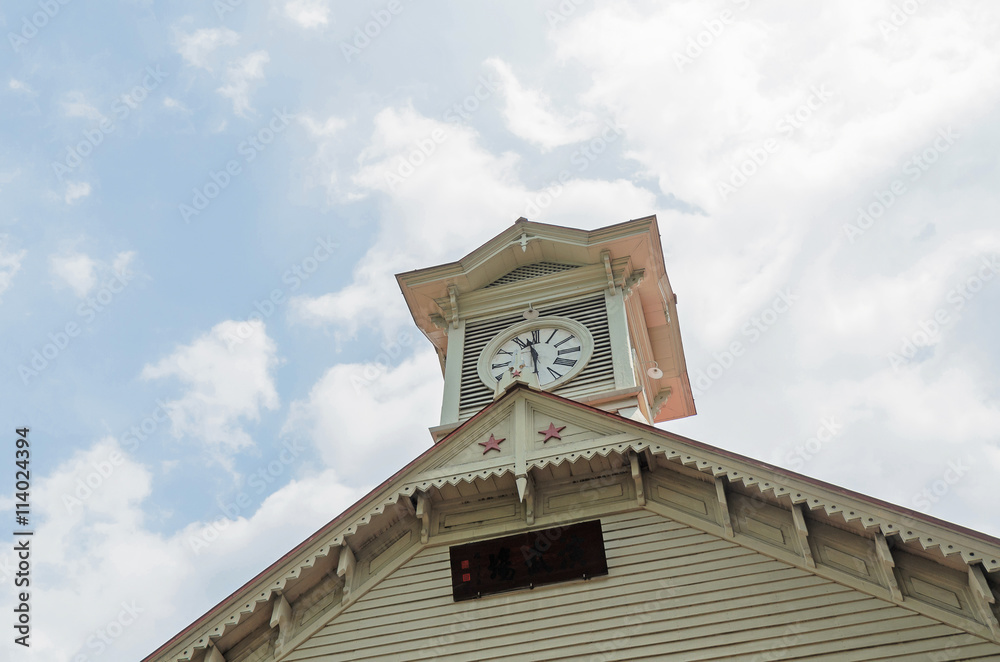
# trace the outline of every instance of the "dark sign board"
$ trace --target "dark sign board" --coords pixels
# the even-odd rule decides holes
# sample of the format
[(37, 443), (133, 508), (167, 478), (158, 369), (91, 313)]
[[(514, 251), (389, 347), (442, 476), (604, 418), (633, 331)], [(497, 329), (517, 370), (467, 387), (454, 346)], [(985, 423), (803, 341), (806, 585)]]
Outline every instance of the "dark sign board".
[(450, 558), (454, 601), (460, 601), (512, 590), (608, 574), (608, 569), (600, 520), (586, 522), (450, 547)]

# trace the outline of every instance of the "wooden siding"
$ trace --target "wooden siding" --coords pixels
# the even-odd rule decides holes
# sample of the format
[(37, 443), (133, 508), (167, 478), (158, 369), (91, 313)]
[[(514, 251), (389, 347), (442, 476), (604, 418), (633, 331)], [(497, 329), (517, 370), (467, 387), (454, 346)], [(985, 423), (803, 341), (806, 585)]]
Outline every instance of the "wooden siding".
[(452, 601), (447, 547), (428, 547), (409, 560), (284, 659), (291, 661), (398, 660), (484, 661), (489, 660), (757, 660), (1000, 660), (1000, 646), (915, 612), (826, 579), (726, 540), (643, 510), (602, 517), (610, 575), (604, 577), (456, 603)]

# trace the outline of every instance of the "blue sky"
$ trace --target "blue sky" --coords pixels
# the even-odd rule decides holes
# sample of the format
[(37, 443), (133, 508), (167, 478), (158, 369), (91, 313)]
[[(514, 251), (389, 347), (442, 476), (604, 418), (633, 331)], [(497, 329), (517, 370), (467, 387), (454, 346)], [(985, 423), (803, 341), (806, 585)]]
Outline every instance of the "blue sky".
[[(12, 660), (117, 660), (143, 657), (428, 446), (440, 401), (441, 376), (429, 344), (412, 325), (392, 274), (457, 259), (523, 216), (537, 221), (590, 229), (657, 213), (700, 414), (663, 428), (999, 536), (994, 504), (1000, 422), (999, 282), (1000, 15), (991, 3), (872, 2), (846, 8), (744, 0), (722, 2), (340, 3), (311, 0), (185, 2), (5, 2), (0, 84), (0, 305), (2, 423), (31, 428), (35, 630), (28, 658), (3, 639)], [(12, 594), (9, 551), (0, 553), (0, 607), (8, 609)], [(13, 516), (12, 471), (0, 483), (0, 518)]]

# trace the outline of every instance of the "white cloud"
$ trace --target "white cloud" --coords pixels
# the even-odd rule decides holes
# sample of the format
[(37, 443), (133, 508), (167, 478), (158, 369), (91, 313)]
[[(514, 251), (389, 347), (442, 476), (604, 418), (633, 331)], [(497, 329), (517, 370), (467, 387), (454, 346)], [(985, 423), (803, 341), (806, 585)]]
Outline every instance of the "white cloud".
[(484, 63), (496, 72), (500, 80), (500, 92), (504, 99), (503, 115), (508, 129), (516, 135), (538, 145), (545, 151), (564, 145), (579, 142), (593, 136), (597, 129), (598, 124), (592, 114), (583, 110), (571, 116), (566, 116), (556, 113), (552, 108), (553, 103), (549, 97), (540, 91), (527, 89), (519, 82), (508, 64), (497, 58), (490, 58)]
[(72, 204), (81, 199), (90, 195), (91, 191), (91, 187), (89, 183), (85, 182), (67, 182), (66, 190), (64, 198), (66, 204)]
[(189, 34), (178, 35), (178, 52), (189, 65), (211, 70), (210, 57), (219, 47), (236, 45), (239, 41), (239, 34), (228, 28), (204, 28)]
[(286, 15), (301, 26), (308, 29), (326, 26), (329, 21), (330, 9), (328, 0), (288, 0), (283, 7)]
[(10, 90), (30, 96), (35, 96), (38, 94), (33, 89), (24, 82), (13, 78), (11, 78), (8, 85)]
[(128, 274), (131, 270), (131, 266), (134, 261), (136, 254), (134, 251), (123, 251), (116, 254), (112, 264), (113, 271), (118, 274)]
[(300, 123), (307, 129), (311, 136), (318, 137), (331, 137), (342, 131), (347, 125), (346, 120), (331, 116), (322, 122), (307, 116), (302, 116), (298, 118)]
[(62, 102), (63, 111), (66, 116), (73, 118), (77, 117), (86, 119), (94, 122), (98, 122), (104, 119), (104, 116), (97, 108), (87, 101), (83, 94), (79, 92), (73, 92), (67, 95), (67, 99)]
[(15, 179), (20, 176), (21, 172), (22, 172), (20, 166), (12, 170), (0, 171), (0, 185), (5, 185), (11, 183)]
[[(441, 372), (435, 353), (421, 345), (416, 354), (399, 363), (386, 351), (366, 363), (339, 364), (329, 369), (312, 388), (307, 399), (293, 402), (283, 436), (303, 435), (310, 439), (330, 468), (350, 467), (349, 471), (340, 471), (340, 480), (353, 485), (372, 483), (390, 474), (431, 446), (432, 442), (428, 428), (437, 424), (441, 395)], [(391, 352), (405, 354), (413, 344), (424, 340), (415, 332), (409, 332), (407, 345), (385, 345)], [(386, 417), (387, 407), (394, 413)]]
[(50, 272), (64, 283), (80, 298), (85, 298), (96, 285), (99, 279), (110, 277), (116, 274), (123, 275), (130, 275), (131, 269), (136, 253), (132, 251), (124, 251), (116, 254), (110, 265), (103, 261), (95, 259), (86, 254), (78, 252), (72, 252), (50, 255), (49, 260)]
[(21, 268), (21, 264), (27, 252), (23, 249), (18, 251), (9, 251), (7, 248), (9, 241), (8, 235), (0, 234), (0, 297), (11, 287), (13, 278)]
[(144, 379), (176, 378), (187, 388), (181, 398), (168, 402), (173, 434), (178, 437), (190, 435), (207, 443), (221, 463), (230, 465), (220, 453), (234, 451), (254, 445), (252, 439), (242, 427), (242, 422), (259, 420), (261, 409), (275, 410), (280, 402), (273, 380), (273, 373), (279, 362), (276, 356), (276, 344), (268, 337), (264, 323), (257, 321), (246, 322), (226, 321), (217, 325), (189, 345), (179, 347), (169, 356), (152, 365), (146, 365), (141, 373)]
[[(399, 296), (393, 273), (456, 259), (509, 225), (522, 214), (534, 220), (576, 227), (591, 226), (645, 216), (655, 207), (655, 195), (625, 180), (607, 181), (579, 178), (580, 172), (574, 167), (564, 184), (529, 190), (517, 176), (518, 158), (512, 154), (494, 155), (480, 145), (478, 133), (466, 126), (450, 124), (424, 117), (408, 106), (387, 109), (376, 115), (374, 132), (369, 145), (359, 157), (360, 169), (352, 178), (355, 195), (377, 193), (386, 201), (374, 246), (355, 266), (352, 284), (337, 291), (315, 297), (301, 296), (291, 299), (288, 313), (294, 322), (335, 326), (337, 337), (352, 337), (362, 325), (380, 328), (388, 335), (409, 322), (405, 307), (384, 305)], [(424, 158), (416, 143), (434, 142), (434, 151)], [(408, 163), (419, 163), (406, 175)], [(333, 196), (344, 197), (339, 189)], [(319, 140), (318, 151), (326, 144)]]
[(228, 64), (224, 79), (226, 84), (218, 89), (219, 93), (233, 101), (234, 113), (242, 117), (246, 117), (248, 111), (252, 110), (249, 103), (250, 82), (264, 79), (264, 66), (271, 60), (266, 50), (259, 50)]
[[(230, 519), (220, 511), (202, 521), (192, 521), (177, 530), (162, 533), (163, 523), (151, 519), (148, 513), (155, 478), (149, 469), (128, 456), (116, 439), (108, 437), (66, 459), (44, 478), (39, 478), (32, 494), (35, 535), (34, 562), (44, 570), (33, 583), (32, 659), (44, 662), (85, 659), (141, 659), (254, 574), (300, 542), (360, 497), (366, 489), (345, 488), (333, 471), (291, 466), (288, 470), (299, 475), (250, 512), (229, 507)], [(9, 538), (3, 541), (4, 554), (0, 558), (0, 580), (12, 582), (10, 553), (13, 543)], [(0, 607), (9, 612), (13, 593), (7, 591), (0, 595)], [(5, 500), (0, 509), (13, 517), (12, 500)], [(242, 561), (233, 565), (235, 555)]]
[(168, 96), (163, 98), (163, 107), (185, 114), (190, 114), (190, 109), (181, 101)]
[(80, 253), (73, 253), (62, 255), (54, 255), (49, 258), (51, 273), (61, 279), (69, 286), (78, 297), (83, 298), (91, 291), (96, 284), (98, 263), (86, 254)]
[(350, 159), (345, 157), (345, 139), (350, 141), (351, 135), (342, 130), (348, 126), (348, 121), (335, 116), (319, 119), (305, 115), (298, 115), (297, 120), (307, 131), (317, 149), (312, 155), (304, 159), (301, 168), (301, 184), (304, 190), (320, 188), (325, 190), (327, 200), (331, 204), (337, 204), (364, 197), (349, 190), (344, 190), (341, 184), (341, 176), (338, 172), (343, 163), (350, 163)]

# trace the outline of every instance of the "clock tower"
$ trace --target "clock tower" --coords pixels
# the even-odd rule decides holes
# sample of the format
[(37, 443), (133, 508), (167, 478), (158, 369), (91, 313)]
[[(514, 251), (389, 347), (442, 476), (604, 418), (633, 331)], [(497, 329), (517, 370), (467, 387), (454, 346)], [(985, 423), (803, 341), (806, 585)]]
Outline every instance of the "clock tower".
[[(1000, 540), (648, 425), (695, 414), (677, 320), (676, 300), (666, 276), (656, 218), (648, 217), (588, 232), (520, 220), (462, 260), (396, 276), (414, 319), (437, 350), (445, 379), (441, 423), (433, 429), (434, 444), (146, 658), (145, 662), (280, 662), (384, 660), (744, 660), (776, 657), (825, 660), (1000, 659)], [(363, 431), (346, 443), (364, 445), (368, 433)]]
[(440, 425), (431, 430), (436, 440), (442, 438), (502, 394), (515, 381), (648, 424), (693, 415), (695, 407), (687, 373), (676, 312), (676, 298), (667, 279), (656, 218), (652, 216), (591, 231), (535, 223), (521, 217), (515, 224), (457, 262), (399, 274), (397, 280), (417, 325), (437, 349), (445, 380)]

